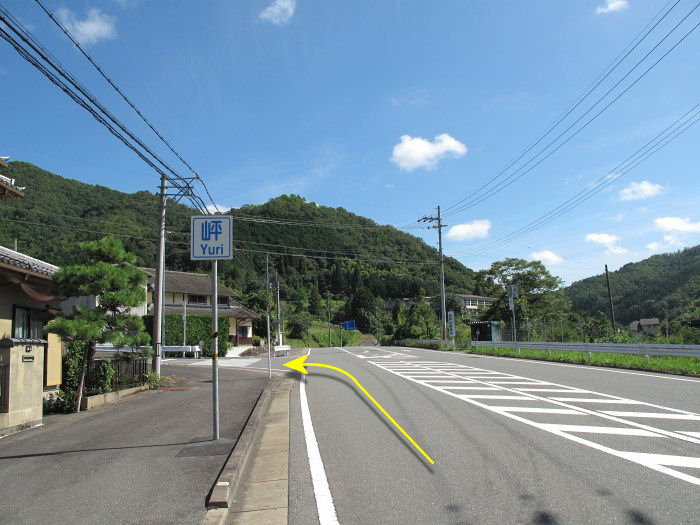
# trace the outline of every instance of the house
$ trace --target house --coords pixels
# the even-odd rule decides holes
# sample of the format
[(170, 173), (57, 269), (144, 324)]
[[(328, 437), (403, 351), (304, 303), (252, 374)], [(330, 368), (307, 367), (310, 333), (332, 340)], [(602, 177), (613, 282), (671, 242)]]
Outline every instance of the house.
[(465, 294), (455, 294), (455, 296), (460, 303), (462, 314), (471, 317), (475, 317), (478, 313), (479, 310), (483, 310), (496, 301), (496, 298), (477, 295)]
[[(0, 198), (5, 198), (24, 197), (24, 188), (17, 187), (15, 180), (1, 174), (0, 175)], [(8, 166), (7, 162), (10, 157), (4, 156), (0, 158), (0, 167), (5, 168), (9, 167)]]
[[(172, 314), (181, 316), (186, 309), (187, 314), (211, 315), (212, 306), (211, 287), (211, 277), (207, 274), (166, 270), (165, 274), (163, 310), (165, 315)], [(219, 316), (229, 317), (229, 328), (228, 341), (235, 346), (252, 344), (252, 322), (261, 318), (256, 313), (235, 301), (236, 293), (219, 282), (218, 287), (218, 298)], [(153, 292), (155, 288), (155, 269), (141, 268), (148, 276), (146, 310), (153, 312)]]
[(58, 389), (62, 375), (62, 343), (59, 337), (45, 332), (43, 328), (49, 319), (60, 312), (60, 300), (54, 293), (52, 286), (52, 275), (58, 271), (58, 267), (0, 245), (0, 435), (19, 429), (41, 424), (43, 396)]
[(648, 336), (655, 336), (660, 326), (660, 322), (658, 318), (653, 318), (647, 319), (643, 319), (636, 321), (631, 322), (629, 326), (630, 333), (631, 335)]

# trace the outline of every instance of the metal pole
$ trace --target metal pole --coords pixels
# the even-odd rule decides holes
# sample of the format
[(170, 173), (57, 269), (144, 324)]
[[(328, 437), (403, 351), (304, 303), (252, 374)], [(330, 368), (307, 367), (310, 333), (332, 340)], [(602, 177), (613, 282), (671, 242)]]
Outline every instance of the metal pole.
[(276, 279), (277, 291), (277, 318), (278, 344), (281, 345), (283, 344), (282, 332), (281, 317), (280, 296), (279, 277), (278, 275)]
[(343, 345), (342, 340), (342, 324), (339, 325), (340, 341), (340, 347), (342, 348)]
[(610, 284), (608, 268), (606, 263), (605, 268), (606, 279), (608, 294), (610, 311), (611, 313), (611, 319), (613, 331), (614, 335), (616, 332), (616, 324), (614, 310)]
[[(266, 310), (267, 314), (266, 318), (267, 324), (267, 340), (268, 360), (268, 364), (269, 378), (271, 378), (271, 354), (270, 331), (270, 307), (268, 299), (268, 296), (266, 296)], [(268, 292), (270, 288), (269, 277), (269, 254), (266, 253), (266, 289)]]
[(438, 230), (439, 236), (440, 271), (441, 293), (441, 316), (442, 338), (444, 341), (446, 334), (446, 303), (445, 290), (444, 267), (442, 240), (442, 227), (440, 205), (437, 209)]
[(212, 373), (213, 395), (213, 440), (219, 440), (219, 408), (218, 375), (218, 274), (218, 261), (213, 259), (212, 264), (212, 356)]
[(187, 318), (187, 304), (186, 301), (183, 305), (183, 346), (186, 346), (186, 338)]
[(329, 349), (332, 345), (331, 338), (331, 328), (330, 301), (330, 292), (327, 292), (327, 303), (328, 325), (328, 343)]
[(153, 342), (155, 353), (152, 362), (152, 368), (155, 374), (160, 375), (161, 369), (162, 325), (163, 307), (164, 271), (165, 249), (165, 221), (167, 181), (164, 175), (161, 176), (160, 197), (159, 227), (158, 236), (158, 247), (157, 260), (155, 272), (155, 288), (152, 295), (154, 307), (153, 330)]

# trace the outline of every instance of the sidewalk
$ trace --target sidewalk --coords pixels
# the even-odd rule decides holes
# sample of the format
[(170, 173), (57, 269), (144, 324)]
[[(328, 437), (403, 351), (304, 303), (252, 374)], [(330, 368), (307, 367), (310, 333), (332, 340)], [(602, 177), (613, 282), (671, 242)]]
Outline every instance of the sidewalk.
[(199, 523), (205, 515), (206, 496), (233, 446), (267, 381), (267, 374), (261, 371), (229, 368), (220, 369), (220, 414), (222, 439), (218, 442), (211, 441), (212, 421), (211, 372), (209, 368), (163, 365), (163, 374), (184, 377), (187, 381), (171, 390), (151, 391), (125, 398), (117, 404), (78, 414), (51, 416), (44, 419), (44, 426), (0, 439), (0, 523)]

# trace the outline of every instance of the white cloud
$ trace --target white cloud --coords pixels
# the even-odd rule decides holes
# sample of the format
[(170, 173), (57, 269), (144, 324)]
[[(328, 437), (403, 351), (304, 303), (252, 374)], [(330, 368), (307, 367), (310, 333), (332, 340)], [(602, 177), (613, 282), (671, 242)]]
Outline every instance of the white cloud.
[(628, 0), (606, 0), (606, 4), (602, 6), (598, 6), (596, 10), (596, 14), (604, 14), (612, 12), (617, 12), (626, 10), (628, 7)]
[(700, 233), (700, 222), (691, 222), (690, 218), (686, 217), (685, 218), (677, 217), (662, 217), (654, 219), (654, 222), (657, 229), (661, 231), (687, 233)]
[(676, 248), (684, 246), (682, 241), (675, 235), (668, 234), (663, 237), (665, 242), (661, 242), (657, 241), (650, 243), (646, 245), (648, 249), (654, 252), (659, 252)]
[(659, 195), (664, 191), (664, 187), (659, 184), (652, 183), (648, 181), (642, 181), (640, 182), (633, 182), (619, 192), (619, 198), (623, 201), (640, 200), (650, 198)]
[(534, 260), (538, 260), (545, 264), (549, 264), (554, 265), (563, 262), (563, 258), (559, 256), (551, 250), (545, 250), (541, 251), (531, 252), (531, 258)]
[(401, 168), (406, 171), (412, 171), (418, 168), (424, 167), (428, 169), (433, 169), (441, 159), (448, 155), (458, 158), (463, 156), (467, 153), (468, 149), (465, 145), (449, 135), (444, 133), (436, 136), (433, 142), (420, 137), (412, 137), (408, 135), (401, 136), (400, 143), (396, 144), (393, 149), (391, 160)]
[(57, 14), (62, 24), (80, 44), (87, 45), (94, 44), (101, 40), (112, 39), (116, 37), (116, 18), (112, 16), (102, 13), (99, 9), (94, 7), (87, 10), (86, 18), (80, 20), (73, 12), (66, 8), (61, 8), (57, 10)]
[(231, 209), (233, 207), (232, 206), (221, 204), (210, 204), (205, 207), (206, 210), (210, 213), (217, 213), (219, 212), (224, 213)]
[(296, 4), (296, 0), (274, 0), (269, 6), (262, 11), (259, 15), (260, 20), (266, 21), (278, 26), (286, 24), (291, 18), (295, 12)]
[(616, 222), (621, 222), (623, 219), (624, 221), (625, 216), (623, 213), (619, 213), (617, 214), (609, 217), (609, 220)]
[(477, 238), (484, 238), (488, 237), (491, 226), (491, 222), (485, 218), (480, 220), (475, 220), (469, 223), (459, 224), (451, 227), (446, 235), (447, 239), (458, 241), (469, 240)]
[(617, 236), (605, 233), (590, 233), (585, 236), (585, 242), (592, 242), (606, 247), (606, 253), (611, 254), (622, 254), (627, 253), (627, 249), (616, 244), (621, 239)]
[(390, 100), (392, 107), (411, 106), (419, 106), (427, 104), (430, 101), (426, 89), (420, 88), (403, 95), (391, 98)]

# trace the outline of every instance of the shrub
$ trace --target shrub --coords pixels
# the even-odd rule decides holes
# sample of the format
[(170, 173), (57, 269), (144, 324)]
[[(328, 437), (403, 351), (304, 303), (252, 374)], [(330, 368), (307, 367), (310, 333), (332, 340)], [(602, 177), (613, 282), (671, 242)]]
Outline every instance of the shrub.
[(260, 336), (254, 335), (253, 334), (252, 341), (252, 345), (257, 347), (261, 346), (261, 340)]

